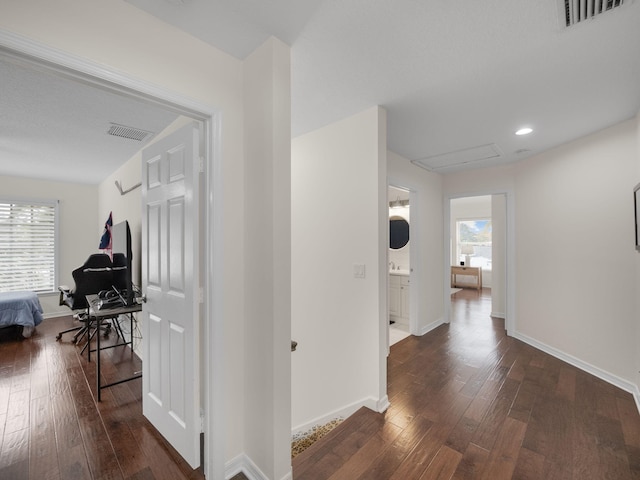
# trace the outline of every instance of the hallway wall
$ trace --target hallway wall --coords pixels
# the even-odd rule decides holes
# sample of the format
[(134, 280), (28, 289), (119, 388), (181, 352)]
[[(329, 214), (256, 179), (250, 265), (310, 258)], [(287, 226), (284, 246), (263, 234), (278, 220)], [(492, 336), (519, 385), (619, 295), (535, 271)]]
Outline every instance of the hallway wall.
[[(386, 351), (386, 262), (388, 218), (388, 206), (386, 202), (386, 119), (384, 110), (375, 107), (295, 139), (292, 143), (292, 291), (292, 339), (299, 342), (297, 351), (292, 354), (292, 424), (295, 432), (332, 418), (348, 415), (364, 404), (377, 411), (386, 403), (386, 359), (381, 350)], [(358, 278), (353, 269), (363, 265), (365, 276)]]

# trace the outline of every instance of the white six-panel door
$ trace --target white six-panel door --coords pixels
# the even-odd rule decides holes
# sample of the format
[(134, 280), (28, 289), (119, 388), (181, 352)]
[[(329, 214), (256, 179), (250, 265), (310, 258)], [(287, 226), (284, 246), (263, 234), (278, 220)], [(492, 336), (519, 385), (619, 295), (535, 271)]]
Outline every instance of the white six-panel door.
[(199, 142), (197, 125), (190, 124), (143, 150), (142, 194), (143, 200), (142, 231), (142, 284), (147, 300), (143, 307), (143, 413), (160, 432), (194, 469), (200, 465), (200, 386), (198, 332), (199, 321), (198, 246), (198, 196)]

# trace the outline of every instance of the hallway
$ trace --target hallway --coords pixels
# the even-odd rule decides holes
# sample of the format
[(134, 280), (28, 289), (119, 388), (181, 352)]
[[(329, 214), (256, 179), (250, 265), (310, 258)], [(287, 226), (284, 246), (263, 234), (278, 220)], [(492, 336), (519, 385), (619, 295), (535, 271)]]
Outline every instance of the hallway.
[(393, 346), (388, 361), (388, 390), (391, 406), (384, 415), (363, 408), (322, 440), (294, 459), (294, 479), (349, 479), (399, 479), (406, 480), (429, 479), (613, 479), (620, 480), (640, 478), (640, 416), (631, 395), (572, 366), (506, 335), (503, 321), (489, 316), (491, 309), (490, 292), (465, 289), (452, 296), (452, 321), (421, 337), (410, 337)]

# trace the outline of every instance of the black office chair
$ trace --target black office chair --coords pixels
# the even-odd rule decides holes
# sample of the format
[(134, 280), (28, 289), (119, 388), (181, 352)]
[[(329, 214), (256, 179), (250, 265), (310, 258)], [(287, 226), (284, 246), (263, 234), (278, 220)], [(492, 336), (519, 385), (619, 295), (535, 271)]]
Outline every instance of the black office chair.
[(73, 340), (75, 344), (85, 335), (89, 333), (88, 310), (89, 306), (86, 300), (87, 295), (97, 295), (100, 291), (112, 289), (113, 279), (112, 263), (109, 255), (103, 254), (92, 254), (85, 262), (82, 266), (74, 270), (72, 274), (76, 287), (72, 290), (65, 286), (59, 286), (60, 295), (59, 304), (67, 306), (76, 313), (74, 317), (78, 319), (83, 325), (59, 332), (55, 339), (60, 340), (63, 334), (74, 331), (78, 332), (74, 336)]

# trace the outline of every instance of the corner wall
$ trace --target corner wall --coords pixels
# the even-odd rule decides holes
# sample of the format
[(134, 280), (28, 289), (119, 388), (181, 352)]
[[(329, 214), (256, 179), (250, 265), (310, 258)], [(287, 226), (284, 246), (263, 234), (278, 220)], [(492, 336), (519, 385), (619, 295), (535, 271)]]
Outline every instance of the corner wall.
[[(329, 419), (350, 414), (363, 404), (375, 410), (386, 407), (386, 322), (386, 259), (388, 214), (386, 188), (386, 118), (384, 110), (374, 107), (356, 115), (294, 139), (292, 143), (292, 249), (292, 339), (299, 342), (298, 349), (292, 354), (292, 424), (295, 431), (303, 430)], [(355, 266), (364, 266), (364, 278), (355, 278)]]
[(244, 337), (245, 344), (244, 397), (245, 424), (244, 431), (247, 461), (255, 470), (254, 477), (277, 480), (291, 477), (291, 320), (291, 205), (290, 48), (272, 36), (244, 61), (244, 85), (245, 151), (246, 165), (244, 211), (245, 231), (244, 244), (245, 248), (246, 318)]

